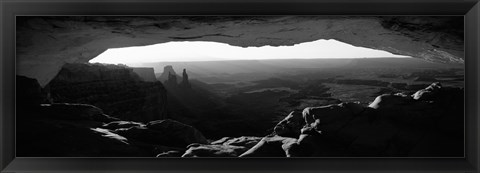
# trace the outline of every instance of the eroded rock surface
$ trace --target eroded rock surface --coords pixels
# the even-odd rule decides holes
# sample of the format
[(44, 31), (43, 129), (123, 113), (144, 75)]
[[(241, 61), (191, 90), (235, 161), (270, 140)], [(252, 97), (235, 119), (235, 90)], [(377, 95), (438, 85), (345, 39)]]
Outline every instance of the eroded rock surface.
[(261, 141), (244, 153), (239, 156), (240, 157), (285, 157), (287, 156), (287, 152), (292, 144), (296, 143), (298, 139), (288, 137), (274, 136), (266, 136), (268, 137), (264, 137)]
[(248, 136), (236, 137), (225, 137), (210, 143), (195, 127), (172, 120), (161, 120), (144, 123), (131, 121), (119, 120), (105, 114), (97, 107), (85, 104), (41, 103), (47, 97), (41, 94), (41, 89), (34, 79), (20, 77), (21, 88), (34, 94), (30, 97), (19, 97), (19, 103), (25, 103), (17, 113), (17, 157), (70, 157), (118, 157), (270, 157), (338, 157), (367, 156), (380, 157), (384, 156), (395, 157), (463, 157), (464, 139), (463, 88), (441, 87), (441, 83), (435, 83), (410, 95), (400, 93), (380, 95), (368, 106), (364, 107), (355, 103), (343, 103), (324, 106), (306, 108), (303, 112), (292, 112), (274, 128), (274, 134), (263, 137)]
[[(16, 116), (17, 120), (17, 156), (22, 157), (154, 157), (163, 153), (184, 153), (188, 145), (194, 143), (208, 144), (207, 141), (200, 132), (193, 127), (176, 121), (170, 120), (153, 121), (146, 123), (120, 120), (111, 116), (104, 114), (103, 110), (92, 105), (73, 103), (44, 103), (37, 101), (45, 99), (36, 80), (23, 77), (19, 77), (18, 81), (25, 81), (16, 84), (21, 85), (17, 88), (37, 94), (30, 97), (18, 97), (18, 103), (29, 103), (27, 104), (22, 104)], [(32, 101), (28, 98), (39, 98)], [(18, 94), (23, 91), (17, 90)]]
[(181, 157), (238, 157), (243, 153), (259, 143), (262, 139), (261, 137), (249, 136), (242, 136), (240, 137), (225, 137), (216, 141), (211, 142), (210, 144), (192, 144), (187, 147), (189, 149)]
[(188, 150), (181, 156), (184, 157), (236, 157), (238, 156), (247, 150), (249, 149), (247, 148), (242, 146), (228, 145), (207, 145), (197, 144), (193, 144), (189, 146), (188, 145)]
[[(409, 156), (432, 157), (436, 156), (451, 157), (461, 157), (463, 153), (463, 88), (442, 88), (439, 83), (434, 83), (424, 89), (417, 91), (414, 95), (396, 94), (387, 94), (378, 96), (367, 108), (354, 103), (345, 103), (316, 107), (306, 108), (303, 112), (303, 118), (298, 118), (299, 114), (294, 112), (289, 115), (276, 126), (275, 130), (278, 136), (266, 137), (256, 145), (240, 156), (243, 157), (266, 156), (307, 157), (316, 156), (320, 157), (357, 156), (372, 156), (376, 157), (387, 156), (394, 156), (398, 157)], [(295, 133), (299, 136), (291, 136), (292, 132), (301, 127), (302, 121), (305, 121), (303, 128)]]
[(274, 131), (277, 135), (287, 137), (296, 137), (300, 135), (300, 132), (302, 128), (306, 123), (301, 112), (296, 111), (292, 111), (290, 114), (281, 121), (274, 127)]

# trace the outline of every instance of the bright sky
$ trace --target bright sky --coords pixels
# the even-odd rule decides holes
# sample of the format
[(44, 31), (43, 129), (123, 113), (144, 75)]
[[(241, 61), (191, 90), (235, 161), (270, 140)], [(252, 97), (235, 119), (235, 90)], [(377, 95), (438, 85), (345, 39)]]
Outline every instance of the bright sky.
[(274, 47), (270, 46), (254, 47), (250, 47), (244, 48), (216, 42), (194, 41), (170, 42), (146, 46), (119, 48), (109, 49), (90, 61), (92, 63), (98, 62), (101, 63), (116, 64), (120, 63), (125, 64), (134, 63), (157, 62), (175, 62), (198, 61), (236, 60), (249, 60), (272, 59), (305, 59), (328, 58), (364, 58), (387, 57), (408, 57), (404, 56), (394, 55), (389, 52), (354, 46), (334, 40), (317, 40), (317, 41), (301, 43), (291, 46), (284, 46)]

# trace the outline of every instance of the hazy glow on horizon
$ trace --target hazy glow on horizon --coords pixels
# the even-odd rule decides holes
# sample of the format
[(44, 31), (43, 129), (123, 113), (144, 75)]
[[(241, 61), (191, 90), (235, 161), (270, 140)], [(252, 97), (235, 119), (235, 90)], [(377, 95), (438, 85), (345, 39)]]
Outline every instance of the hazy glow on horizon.
[(124, 64), (135, 63), (160, 62), (177, 62), (200, 61), (214, 61), (237, 60), (255, 60), (278, 59), (304, 59), (337, 58), (364, 58), (387, 57), (393, 57), (404, 58), (409, 56), (395, 55), (385, 51), (353, 46), (336, 40), (319, 40), (315, 41), (302, 43), (291, 46), (283, 46), (275, 47), (271, 46), (253, 47), (244, 48), (216, 42), (194, 41), (170, 42), (146, 46), (119, 48), (115, 48), (109, 49), (90, 61), (90, 63), (101, 63), (116, 64), (120, 63)]

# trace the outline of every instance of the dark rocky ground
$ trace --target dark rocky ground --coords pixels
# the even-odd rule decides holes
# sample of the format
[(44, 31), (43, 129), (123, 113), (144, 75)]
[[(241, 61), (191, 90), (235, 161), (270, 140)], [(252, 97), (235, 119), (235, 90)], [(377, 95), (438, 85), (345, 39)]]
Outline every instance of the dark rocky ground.
[[(194, 127), (172, 119), (140, 122), (120, 119), (114, 115), (108, 115), (101, 109), (93, 105), (73, 103), (51, 103), (44, 89), (40, 88), (36, 80), (17, 76), (17, 107), (22, 109), (17, 109), (17, 156), (22, 157), (178, 157), (321, 157), (379, 156), (410, 157), (459, 157), (463, 156), (463, 88), (442, 87), (440, 83), (435, 83), (410, 95), (400, 94), (385, 94), (378, 96), (369, 106), (348, 102), (337, 103), (318, 107), (308, 107), (301, 111), (294, 111), (272, 127), (273, 131), (269, 136), (247, 136), (225, 137), (215, 141), (210, 140)], [(216, 127), (220, 130), (225, 127)]]

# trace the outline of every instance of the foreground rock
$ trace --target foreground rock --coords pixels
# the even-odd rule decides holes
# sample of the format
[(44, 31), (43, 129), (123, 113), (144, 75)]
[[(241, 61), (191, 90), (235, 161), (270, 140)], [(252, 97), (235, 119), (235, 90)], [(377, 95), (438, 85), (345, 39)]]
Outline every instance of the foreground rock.
[(248, 150), (248, 148), (240, 146), (228, 145), (207, 145), (197, 144), (193, 144), (187, 147), (190, 148), (181, 156), (184, 157), (236, 157), (238, 156), (247, 150)]
[[(188, 125), (171, 120), (155, 121), (147, 123), (143, 123), (130, 121), (122, 121), (117, 118), (104, 114), (102, 109), (92, 105), (85, 104), (51, 103), (42, 104), (47, 97), (41, 93), (42, 91), (38, 84), (35, 80), (24, 80), (19, 88), (26, 88), (32, 95), (19, 95), (21, 109), (17, 112), (16, 137), (17, 157), (154, 157), (163, 153), (181, 153), (180, 156), (186, 151), (185, 147), (192, 143), (201, 143), (206, 145), (207, 141), (199, 131)], [(27, 98), (36, 98), (30, 100)]]
[(249, 148), (253, 147), (255, 145), (262, 139), (261, 137), (249, 136), (242, 136), (240, 137), (225, 137), (216, 141), (211, 142), (211, 144), (225, 145), (242, 146)]
[(211, 142), (211, 144), (192, 144), (187, 147), (189, 149), (181, 157), (235, 157), (239, 156), (246, 151), (257, 144), (257, 143), (263, 139), (261, 137), (245, 136), (235, 138), (231, 137), (225, 137), (216, 141)]
[(149, 151), (137, 146), (131, 145), (129, 140), (119, 135), (112, 133), (105, 129), (101, 129), (94, 127), (96, 123), (89, 121), (55, 120), (50, 119), (44, 120), (19, 119), (17, 127), (17, 156), (20, 157), (123, 157), (128, 156), (133, 157), (150, 156)]
[(85, 104), (80, 104), (58, 103), (52, 104), (45, 104), (41, 105), (39, 114), (44, 114), (42, 115), (47, 116), (50, 118), (65, 120), (87, 120), (101, 122), (106, 123), (119, 120), (118, 118), (115, 118), (108, 115), (104, 114), (102, 110), (97, 107), (91, 105)]
[[(34, 119), (32, 115), (27, 116), (19, 115), (17, 135), (17, 139), (18, 156), (25, 157), (66, 157), (70, 156), (81, 157), (154, 157), (162, 153), (182, 153), (177, 156), (181, 156), (185, 151), (183, 148), (192, 143), (198, 143), (207, 144), (207, 141), (199, 131), (190, 126), (171, 120), (165, 120), (144, 124), (136, 122), (120, 121), (112, 121), (106, 124), (103, 118), (97, 118), (88, 112), (77, 111), (77, 105), (66, 104), (57, 112), (58, 107), (50, 106), (42, 108), (49, 111), (40, 112)], [(52, 112), (59, 113), (61, 110), (61, 116), (57, 115), (53, 116), (45, 113)], [(67, 107), (74, 107), (71, 109)]]
[(194, 127), (170, 119), (146, 122), (123, 121), (105, 114), (101, 109), (92, 105), (84, 104), (50, 103), (34, 81), (24, 80), (26, 90), (37, 95), (30, 97), (18, 93), (21, 99), (33, 98), (30, 100), (20, 100), (22, 109), (17, 112), (17, 157), (191, 157), (352, 157), (356, 156), (369, 157), (459, 157), (463, 156), (464, 139), (463, 114), (463, 89), (443, 87), (437, 82), (411, 95), (401, 93), (380, 95), (370, 105), (365, 107), (355, 103), (344, 103), (305, 108), (303, 112), (292, 112), (275, 126), (273, 134), (262, 138), (253, 136), (226, 137), (210, 142)]
[(265, 137), (258, 143), (250, 149), (244, 153), (239, 156), (240, 157), (286, 157), (291, 145), (297, 142), (297, 139), (293, 138), (277, 136), (268, 136), (266, 137)]
[(359, 104), (355, 103), (340, 103), (340, 104), (324, 106), (317, 107), (313, 107), (305, 108), (302, 113), (304, 119), (308, 126), (313, 127), (318, 131), (323, 131), (327, 134), (333, 134), (339, 130), (343, 127), (355, 116), (362, 112), (365, 108)]
[(292, 112), (275, 126), (274, 129), (275, 134), (286, 137), (298, 137), (302, 128), (306, 123), (301, 112), (296, 111), (292, 111)]
[(102, 127), (108, 129), (112, 129), (112, 130), (125, 128), (136, 127), (144, 127), (145, 125), (145, 124), (137, 122), (129, 121), (114, 121), (103, 125)]
[(115, 130), (115, 132), (130, 139), (133, 139), (147, 143), (158, 145), (162, 145), (167, 146), (184, 148), (193, 143), (207, 144), (208, 142), (206, 138), (196, 129), (191, 126), (183, 124), (179, 122), (172, 120), (159, 120), (147, 123), (146, 126), (135, 126), (128, 128), (124, 128)]
[(338, 157), (367, 156), (380, 157), (384, 156), (393, 157), (411, 156), (430, 157), (461, 157), (463, 153), (463, 89), (455, 88), (442, 88), (439, 83), (434, 83), (424, 89), (417, 91), (414, 95), (396, 94), (387, 94), (378, 96), (367, 108), (354, 103), (344, 103), (317, 107), (305, 108), (301, 119), (299, 112), (292, 112), (274, 128), (277, 136), (266, 137), (256, 145), (244, 153), (239, 157), (267, 157), (271, 156), (288, 157)]

